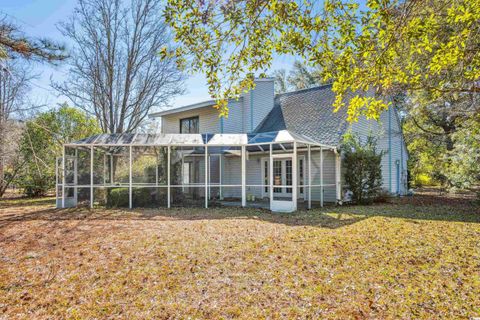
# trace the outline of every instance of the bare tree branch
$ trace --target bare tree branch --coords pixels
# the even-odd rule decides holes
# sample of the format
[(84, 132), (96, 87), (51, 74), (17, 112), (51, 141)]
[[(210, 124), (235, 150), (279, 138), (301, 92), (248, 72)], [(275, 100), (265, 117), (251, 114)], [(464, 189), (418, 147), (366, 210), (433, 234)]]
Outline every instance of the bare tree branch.
[(166, 106), (172, 97), (182, 93), (184, 76), (177, 68), (175, 62), (170, 59), (161, 59), (158, 54), (161, 48), (169, 44), (169, 37), (161, 15), (162, 10), (161, 2), (154, 0), (132, 0), (127, 3), (117, 0), (80, 0), (73, 16), (59, 26), (62, 33), (75, 43), (69, 63), (69, 77), (64, 83), (54, 83), (53, 86), (62, 94), (68, 97), (73, 103), (98, 119), (103, 132), (116, 133), (135, 131), (152, 109)]
[[(18, 148), (18, 136), (22, 126), (12, 118), (22, 112), (25, 108), (27, 95), (30, 89), (30, 81), (36, 76), (32, 74), (30, 67), (24, 61), (10, 60), (6, 60), (0, 73), (0, 195), (1, 197), (11, 179), (6, 179), (5, 171), (8, 166), (17, 162), (16, 160)], [(17, 172), (17, 169), (12, 172)]]

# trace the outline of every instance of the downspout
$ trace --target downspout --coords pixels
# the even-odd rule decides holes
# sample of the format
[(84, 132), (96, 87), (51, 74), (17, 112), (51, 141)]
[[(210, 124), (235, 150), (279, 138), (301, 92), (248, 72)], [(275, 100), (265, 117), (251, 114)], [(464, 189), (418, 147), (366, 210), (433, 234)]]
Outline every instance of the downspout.
[(388, 146), (389, 164), (389, 192), (392, 193), (392, 156), (391, 142), (392, 144), (391, 137), (391, 110), (392, 106), (390, 106), (388, 110), (388, 118), (389, 116), (388, 125), (388, 140), (389, 148)]
[(253, 90), (250, 90), (250, 132), (253, 132), (253, 118), (254, 120), (253, 113)]
[(399, 164), (397, 159), (396, 161), (396, 172), (397, 170), (396, 179), (397, 179), (396, 188), (397, 189), (396, 192), (399, 197), (400, 194), (400, 179), (401, 175), (400, 168), (400, 162)]
[[(400, 166), (401, 170), (400, 175), (400, 180), (402, 180), (404, 175), (404, 169), (403, 158), (404, 146), (403, 135), (402, 133), (401, 140), (401, 155), (400, 153), (401, 161), (400, 159), (401, 163)], [(402, 187), (405, 191), (406, 188), (404, 184), (402, 182)], [(398, 190), (399, 195), (404, 193), (403, 190), (400, 194), (400, 190)], [(397, 184), (400, 185), (400, 182)], [(401, 127), (401, 124), (400, 125)]]
[(223, 135), (224, 131), (224, 116), (221, 116), (220, 121), (220, 133), (222, 133)]

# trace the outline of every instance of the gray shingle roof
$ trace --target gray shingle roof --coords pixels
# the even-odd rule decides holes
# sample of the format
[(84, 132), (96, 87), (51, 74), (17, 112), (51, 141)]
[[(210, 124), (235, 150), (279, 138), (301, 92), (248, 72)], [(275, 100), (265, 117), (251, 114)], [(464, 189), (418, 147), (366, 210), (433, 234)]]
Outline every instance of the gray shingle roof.
[(255, 132), (267, 132), (272, 131), (287, 130), (310, 137), (320, 143), (331, 145), (339, 145), (342, 137), (348, 127), (346, 107), (334, 113), (333, 106), (335, 95), (332, 89), (332, 84), (276, 95), (274, 107), (256, 129)]

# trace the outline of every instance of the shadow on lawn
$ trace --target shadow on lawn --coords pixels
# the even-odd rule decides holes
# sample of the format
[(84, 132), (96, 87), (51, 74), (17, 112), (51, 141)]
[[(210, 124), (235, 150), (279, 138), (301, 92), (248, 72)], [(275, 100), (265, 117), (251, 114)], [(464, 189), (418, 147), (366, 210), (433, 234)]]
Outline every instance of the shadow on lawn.
[(201, 208), (179, 208), (165, 209), (151, 208), (127, 210), (123, 209), (95, 209), (81, 208), (59, 209), (53, 208), (54, 203), (51, 199), (37, 202), (27, 203), (22, 206), (16, 202), (11, 206), (0, 205), (0, 229), (7, 227), (11, 223), (37, 220), (44, 221), (76, 221), (80, 223), (97, 220), (127, 221), (132, 220), (146, 220), (154, 222), (158, 221), (185, 220), (193, 221), (197, 220), (250, 219), (293, 226), (308, 226), (335, 229), (349, 225), (376, 216), (417, 220), (424, 220), (480, 223), (480, 207), (471, 201), (456, 202), (448, 204), (419, 196), (414, 198), (395, 200), (391, 203), (360, 206), (327, 207), (308, 211), (301, 211), (291, 214), (272, 213), (268, 210), (230, 207), (205, 209)]
[(45, 198), (40, 198), (20, 197), (17, 197), (13, 198), (1, 198), (0, 201), (0, 209), (31, 206), (45, 206), (50, 205), (54, 206), (55, 204), (55, 198), (51, 197)]
[(428, 196), (417, 196), (413, 198), (400, 198), (392, 200), (391, 203), (377, 204), (366, 206), (354, 206), (334, 207), (328, 211), (333, 214), (342, 214), (361, 215), (367, 217), (372, 217), (379, 216), (383, 217), (416, 220), (443, 221), (450, 222), (480, 223), (480, 205), (474, 201), (468, 200), (462, 200), (456, 199), (451, 201), (444, 198), (438, 199)]
[(227, 207), (206, 209), (202, 208), (173, 208), (169, 209), (149, 208), (139, 208), (131, 210), (123, 209), (105, 209), (101, 208), (91, 209), (84, 207), (64, 209), (55, 209), (53, 200), (44, 200), (47, 207), (36, 204), (25, 204), (24, 208), (16, 203), (11, 206), (0, 206), (0, 230), (13, 223), (29, 221), (52, 221), (56, 222), (67, 221), (76, 221), (81, 222), (106, 220), (115, 221), (146, 220), (154, 222), (182, 220), (196, 221), (205, 220), (219, 220), (248, 219), (282, 224), (290, 226), (310, 226), (334, 229), (355, 223), (366, 218), (365, 216), (354, 216), (347, 213), (343, 214), (331, 215), (316, 210), (308, 211), (301, 211), (292, 214), (280, 213), (273, 213), (268, 210), (262, 209)]

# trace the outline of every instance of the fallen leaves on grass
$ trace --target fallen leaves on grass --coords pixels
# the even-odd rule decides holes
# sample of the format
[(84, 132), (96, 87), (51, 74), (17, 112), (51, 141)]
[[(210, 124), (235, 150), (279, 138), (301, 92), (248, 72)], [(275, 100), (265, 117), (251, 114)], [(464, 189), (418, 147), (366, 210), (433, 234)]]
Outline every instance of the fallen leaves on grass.
[(221, 209), (123, 210), (81, 209), (56, 210), (51, 207), (52, 203), (0, 204), (0, 312), (8, 318), (123, 318), (127, 319), (198, 318), (323, 318), (327, 319), (390, 318), (468, 318), (480, 315), (480, 212), (476, 206), (465, 203), (448, 206), (420, 205), (402, 200), (400, 204), (388, 204), (363, 207), (335, 207), (288, 215), (245, 209)]

